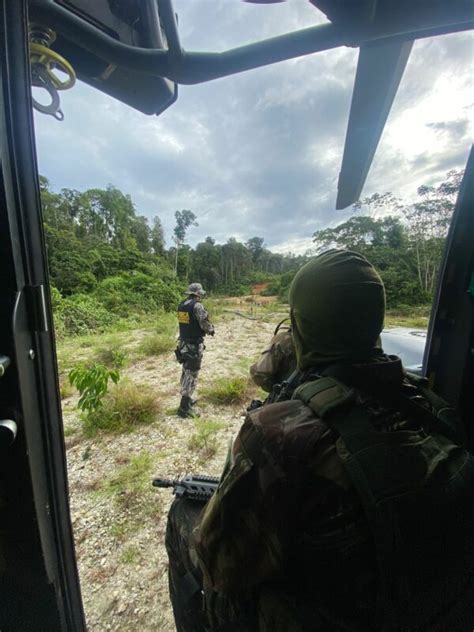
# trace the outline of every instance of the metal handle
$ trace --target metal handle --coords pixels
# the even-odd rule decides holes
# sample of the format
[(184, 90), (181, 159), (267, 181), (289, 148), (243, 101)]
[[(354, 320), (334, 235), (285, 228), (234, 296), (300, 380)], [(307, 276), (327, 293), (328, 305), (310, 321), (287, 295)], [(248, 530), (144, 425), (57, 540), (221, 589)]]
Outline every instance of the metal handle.
[(8, 419), (4, 420), (0, 420), (0, 448), (8, 448), (14, 441), (16, 437), (17, 433), (17, 425), (15, 421)]

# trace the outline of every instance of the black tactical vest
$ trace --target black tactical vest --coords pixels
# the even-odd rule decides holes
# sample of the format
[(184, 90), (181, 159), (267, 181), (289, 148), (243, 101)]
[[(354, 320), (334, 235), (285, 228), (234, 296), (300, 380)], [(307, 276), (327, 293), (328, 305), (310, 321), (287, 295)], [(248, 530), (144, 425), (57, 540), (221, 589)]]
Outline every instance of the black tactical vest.
[(198, 341), (203, 338), (204, 333), (199, 324), (199, 323), (194, 315), (194, 307), (198, 300), (196, 299), (187, 299), (178, 306), (179, 335), (182, 340)]

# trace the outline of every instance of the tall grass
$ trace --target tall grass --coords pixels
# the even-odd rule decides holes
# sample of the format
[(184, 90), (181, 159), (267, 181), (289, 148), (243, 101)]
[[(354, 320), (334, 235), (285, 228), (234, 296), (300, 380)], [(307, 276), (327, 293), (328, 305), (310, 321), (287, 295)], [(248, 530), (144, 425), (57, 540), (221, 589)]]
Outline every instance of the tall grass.
[(83, 419), (84, 434), (90, 437), (95, 435), (99, 432), (110, 433), (121, 433), (134, 431), (139, 426), (152, 423), (160, 409), (160, 403), (152, 389), (144, 385), (138, 386), (129, 381), (123, 380), (111, 389), (105, 397), (101, 408), (86, 415)]
[(248, 397), (248, 391), (250, 386), (248, 378), (240, 376), (235, 376), (230, 378), (220, 378), (217, 380), (210, 386), (202, 390), (203, 396), (209, 401), (216, 404), (235, 404), (244, 402)]
[(160, 355), (172, 351), (176, 346), (176, 337), (165, 334), (159, 334), (157, 333), (146, 336), (138, 346), (138, 351), (139, 355), (150, 356)]
[(158, 355), (172, 351), (176, 347), (177, 326), (176, 315), (168, 313), (159, 313), (152, 333), (145, 335), (138, 347), (138, 353), (145, 356), (149, 356)]

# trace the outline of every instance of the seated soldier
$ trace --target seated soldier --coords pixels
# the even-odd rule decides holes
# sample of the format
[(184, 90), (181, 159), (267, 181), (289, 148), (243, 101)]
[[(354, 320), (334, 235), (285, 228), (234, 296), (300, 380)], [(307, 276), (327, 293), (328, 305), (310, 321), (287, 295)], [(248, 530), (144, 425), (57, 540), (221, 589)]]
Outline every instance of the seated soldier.
[(384, 321), (385, 298), (382, 280), (369, 262), (354, 252), (332, 250), (312, 260), (297, 273), (290, 290), (292, 328), (300, 377), (299, 384), (290, 399), (249, 412), (230, 452), (218, 489), (204, 508), (185, 500), (175, 500), (169, 515), (167, 541), (171, 598), (178, 632), (205, 631), (305, 632), (310, 631), (439, 632), (472, 630), (474, 621), (474, 457), (461, 446), (456, 418), (447, 404), (428, 389), (424, 380), (406, 374), (398, 357), (384, 355), (377, 343)]

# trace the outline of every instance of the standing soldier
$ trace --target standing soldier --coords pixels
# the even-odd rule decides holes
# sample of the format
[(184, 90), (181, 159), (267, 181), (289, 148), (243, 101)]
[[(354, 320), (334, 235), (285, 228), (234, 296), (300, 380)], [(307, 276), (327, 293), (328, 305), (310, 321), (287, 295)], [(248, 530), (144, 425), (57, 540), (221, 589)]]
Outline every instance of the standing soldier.
[(205, 334), (214, 336), (214, 328), (209, 319), (208, 313), (201, 302), (202, 297), (206, 294), (200, 283), (193, 283), (189, 285), (187, 293), (188, 297), (178, 306), (179, 340), (176, 356), (179, 362), (183, 365), (180, 383), (180, 389), (181, 399), (177, 414), (181, 417), (194, 417), (192, 395), (195, 389), (205, 347), (203, 342)]

